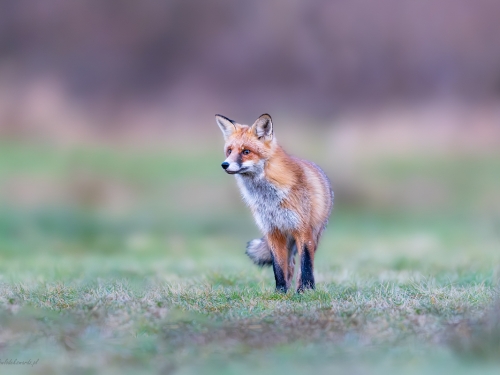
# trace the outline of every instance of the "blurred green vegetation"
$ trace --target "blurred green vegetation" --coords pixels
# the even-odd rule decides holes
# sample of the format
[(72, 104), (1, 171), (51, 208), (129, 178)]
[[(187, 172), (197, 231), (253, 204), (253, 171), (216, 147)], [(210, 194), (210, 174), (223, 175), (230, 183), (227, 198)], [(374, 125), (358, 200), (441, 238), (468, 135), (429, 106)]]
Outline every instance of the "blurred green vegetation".
[(444, 371), (494, 373), (500, 370), (498, 337), (481, 333), (498, 318), (487, 309), (495, 301), (500, 255), (500, 155), (431, 155), (359, 159), (346, 170), (340, 160), (331, 160), (321, 147), (309, 157), (325, 168), (332, 180), (336, 200), (333, 215), (316, 256), (317, 291), (300, 296), (290, 293), (284, 296), (274, 294), (272, 270), (256, 268), (244, 255), (245, 242), (259, 235), (248, 210), (243, 205), (233, 179), (220, 170), (220, 147), (187, 149), (139, 150), (101, 147), (56, 148), (40, 144), (6, 143), (0, 144), (0, 357), (41, 360), (34, 368), (15, 367), (13, 371), (36, 373), (195, 373), (298, 372), (337, 373), (439, 373)]

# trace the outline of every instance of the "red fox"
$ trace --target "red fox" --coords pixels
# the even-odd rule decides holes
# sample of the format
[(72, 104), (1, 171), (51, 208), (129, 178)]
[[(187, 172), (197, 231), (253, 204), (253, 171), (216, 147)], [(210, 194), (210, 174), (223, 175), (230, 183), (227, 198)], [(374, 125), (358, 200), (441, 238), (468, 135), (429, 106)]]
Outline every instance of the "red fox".
[(263, 234), (263, 238), (249, 241), (245, 252), (258, 266), (273, 265), (277, 291), (285, 293), (290, 288), (295, 266), (295, 255), (298, 251), (300, 261), (297, 279), (297, 292), (315, 288), (313, 269), (314, 256), (321, 235), (327, 224), (333, 205), (333, 193), (329, 180), (324, 172), (314, 163), (288, 155), (278, 144), (273, 132), (273, 123), (270, 115), (262, 114), (252, 126), (242, 125), (221, 115), (216, 115), (216, 121), (222, 132), (225, 140), (224, 152), (227, 158), (221, 165), (227, 174), (234, 174), (244, 201), (251, 210), (257, 225)]

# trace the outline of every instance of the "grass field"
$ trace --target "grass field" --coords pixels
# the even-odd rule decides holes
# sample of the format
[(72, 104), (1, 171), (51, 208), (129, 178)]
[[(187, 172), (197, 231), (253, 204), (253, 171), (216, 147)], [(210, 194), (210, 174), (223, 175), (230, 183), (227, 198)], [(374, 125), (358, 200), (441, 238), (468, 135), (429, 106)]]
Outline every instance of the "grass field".
[[(44, 145), (0, 144), (0, 369), (0, 373), (60, 374), (134, 374), (138, 373), (215, 374), (245, 373), (386, 374), (498, 374), (500, 370), (500, 317), (497, 287), (500, 274), (500, 155), (425, 155), (400, 158), (365, 158), (343, 169), (343, 160), (330, 160), (327, 151), (301, 152), (326, 168), (336, 192), (336, 207), (315, 259), (317, 289), (302, 295), (274, 293), (273, 270), (256, 268), (244, 255), (245, 242), (259, 235), (248, 210), (242, 204), (233, 179), (220, 171), (220, 145), (209, 144), (197, 151), (178, 149), (135, 152), (116, 149), (82, 147), (69, 150)], [(34, 366), (5, 364), (5, 360), (38, 361)]]

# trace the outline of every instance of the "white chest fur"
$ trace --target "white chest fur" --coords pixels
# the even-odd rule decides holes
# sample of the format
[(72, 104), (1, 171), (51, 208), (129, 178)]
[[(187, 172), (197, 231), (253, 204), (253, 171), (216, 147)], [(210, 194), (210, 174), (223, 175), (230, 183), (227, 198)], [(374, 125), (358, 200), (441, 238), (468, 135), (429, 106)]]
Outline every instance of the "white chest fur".
[(288, 195), (288, 191), (279, 189), (262, 176), (257, 176), (235, 175), (237, 182), (244, 201), (251, 209), (257, 224), (264, 234), (268, 233), (275, 229), (282, 231), (291, 231), (299, 227), (299, 216), (293, 210), (281, 207)]

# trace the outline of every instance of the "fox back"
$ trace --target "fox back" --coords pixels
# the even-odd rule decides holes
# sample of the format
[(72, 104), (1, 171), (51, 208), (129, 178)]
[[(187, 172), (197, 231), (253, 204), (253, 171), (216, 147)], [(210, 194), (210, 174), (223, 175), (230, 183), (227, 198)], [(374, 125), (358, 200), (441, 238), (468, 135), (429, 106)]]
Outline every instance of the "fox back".
[(239, 124), (221, 115), (216, 115), (216, 120), (225, 138), (224, 148), (226, 160), (221, 164), (226, 173), (235, 175), (242, 197), (251, 210), (258, 226), (263, 234), (263, 238), (250, 241), (247, 246), (247, 254), (257, 265), (272, 265), (275, 273), (276, 289), (285, 293), (290, 286), (295, 266), (295, 253), (299, 253), (300, 263), (297, 281), (297, 291), (301, 292), (305, 289), (314, 288), (313, 265), (314, 255), (321, 235), (327, 224), (333, 204), (333, 195), (327, 175), (315, 164), (289, 155), (279, 146), (274, 135), (272, 119), (268, 114), (264, 114), (251, 126)]

